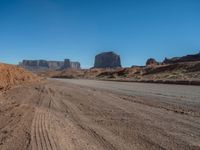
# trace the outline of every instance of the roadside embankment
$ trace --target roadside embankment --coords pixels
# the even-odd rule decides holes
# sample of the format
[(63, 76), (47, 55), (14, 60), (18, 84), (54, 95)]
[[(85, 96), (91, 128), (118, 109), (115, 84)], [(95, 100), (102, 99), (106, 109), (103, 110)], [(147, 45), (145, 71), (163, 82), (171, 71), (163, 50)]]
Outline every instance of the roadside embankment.
[(37, 81), (41, 80), (40, 79), (38, 76), (25, 70), (14, 65), (2, 64), (0, 64), (0, 90), (6, 90), (12, 87), (13, 86), (19, 85), (20, 84), (32, 82)]

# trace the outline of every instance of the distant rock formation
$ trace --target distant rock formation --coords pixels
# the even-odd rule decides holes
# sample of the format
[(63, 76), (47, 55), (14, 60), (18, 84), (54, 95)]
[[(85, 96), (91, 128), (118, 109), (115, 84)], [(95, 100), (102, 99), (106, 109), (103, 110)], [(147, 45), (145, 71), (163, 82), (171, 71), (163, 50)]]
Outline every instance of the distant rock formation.
[(149, 58), (146, 63), (146, 66), (156, 66), (160, 64), (154, 59), (152, 58)]
[(78, 62), (72, 62), (68, 59), (63, 60), (65, 61), (55, 61), (39, 60), (23, 60), (20, 64), (19, 62), (19, 66), (31, 71), (39, 71), (56, 70), (62, 70), (70, 68), (75, 69), (80, 69), (81, 67), (80, 63)]
[(192, 55), (188, 55), (181, 57), (175, 57), (170, 59), (166, 58), (165, 59), (163, 62), (165, 64), (170, 64), (182, 62), (198, 61), (200, 61), (200, 51), (199, 53)]
[(72, 61), (74, 62), (70, 62), (71, 68), (75, 68), (80, 69), (81, 68), (81, 64), (80, 63), (76, 61), (77, 62)]
[(94, 68), (114, 68), (121, 67), (121, 63), (120, 56), (113, 52), (106, 52), (96, 55), (95, 60)]
[(69, 59), (65, 59), (64, 62), (63, 69), (70, 68), (71, 68), (71, 64), (69, 63), (71, 63)]
[(53, 70), (59, 70), (64, 64), (64, 62), (62, 61), (46, 61), (48, 65), (46, 66), (49, 68)]

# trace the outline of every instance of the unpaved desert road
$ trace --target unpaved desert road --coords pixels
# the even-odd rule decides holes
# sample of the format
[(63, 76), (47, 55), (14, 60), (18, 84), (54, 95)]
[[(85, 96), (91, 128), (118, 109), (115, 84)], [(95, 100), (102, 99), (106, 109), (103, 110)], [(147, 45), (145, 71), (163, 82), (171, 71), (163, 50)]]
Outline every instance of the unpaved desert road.
[(85, 80), (63, 80), (49, 79), (40, 83), (29, 84), (16, 87), (0, 94), (0, 150), (94, 150), (137, 150), (158, 149), (187, 150), (200, 149), (200, 87), (196, 86), (170, 85), (135, 83), (128, 83)]
[(118, 92), (123, 93), (121, 94), (126, 94), (136, 96), (134, 95), (143, 96), (154, 96), (158, 97), (175, 98), (180, 98), (181, 100), (195, 102), (200, 103), (200, 86), (179, 85), (165, 84), (142, 83), (132, 82), (124, 82), (104, 81), (90, 80), (78, 79), (80, 80), (74, 79), (57, 79), (55, 80), (59, 81), (76, 84), (89, 87), (98, 88), (111, 91)]

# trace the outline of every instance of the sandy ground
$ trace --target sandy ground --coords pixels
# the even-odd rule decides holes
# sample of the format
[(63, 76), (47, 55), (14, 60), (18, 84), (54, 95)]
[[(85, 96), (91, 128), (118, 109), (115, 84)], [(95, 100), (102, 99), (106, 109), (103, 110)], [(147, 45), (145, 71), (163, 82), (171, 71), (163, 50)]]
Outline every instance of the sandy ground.
[(196, 86), (168, 85), (136, 83), (129, 83), (83, 80), (49, 80), (44, 82), (30, 85), (25, 85), (16, 87), (0, 94), (0, 150), (94, 150), (135, 150), (158, 149), (170, 149), (177, 150), (200, 149), (200, 88)]

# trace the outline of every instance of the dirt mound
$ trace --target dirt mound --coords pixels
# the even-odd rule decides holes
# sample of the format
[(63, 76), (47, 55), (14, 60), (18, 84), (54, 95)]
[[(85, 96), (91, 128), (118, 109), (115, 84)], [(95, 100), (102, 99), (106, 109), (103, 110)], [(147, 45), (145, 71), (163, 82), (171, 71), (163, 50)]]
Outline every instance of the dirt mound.
[(97, 68), (93, 68), (91, 69), (78, 69), (80, 70), (74, 69), (68, 69), (61, 71), (49, 71), (37, 72), (38, 75), (43, 77), (58, 78), (87, 78), (91, 79), (92, 78), (96, 78), (96, 76), (97, 76), (101, 73), (107, 70), (112, 70), (110, 69), (103, 69)]
[(5, 90), (10, 88), (10, 87), (24, 83), (32, 82), (35, 81), (39, 81), (39, 77), (27, 71), (26, 71), (23, 69), (13, 65), (1, 64), (0, 65), (0, 90)]
[(55, 78), (60, 78), (58, 77), (63, 78), (78, 78), (83, 76), (83, 71), (82, 70), (72, 69), (67, 69), (65, 70), (60, 72), (58, 71), (54, 73), (52, 71), (52, 77)]
[(113, 70), (105, 70), (98, 74), (96, 77), (100, 78), (104, 77), (109, 78), (130, 78), (135, 76), (136, 75), (140, 75), (140, 71), (141, 72), (143, 68), (141, 67), (139, 67), (135, 66), (137, 67), (125, 68), (120, 68)]
[(76, 78), (84, 76), (83, 73), (84, 75), (84, 71), (80, 69), (81, 70), (77, 69), (65, 69), (67, 70), (59, 71), (52, 71), (54, 70), (48, 71), (36, 72), (38, 76), (50, 78)]

